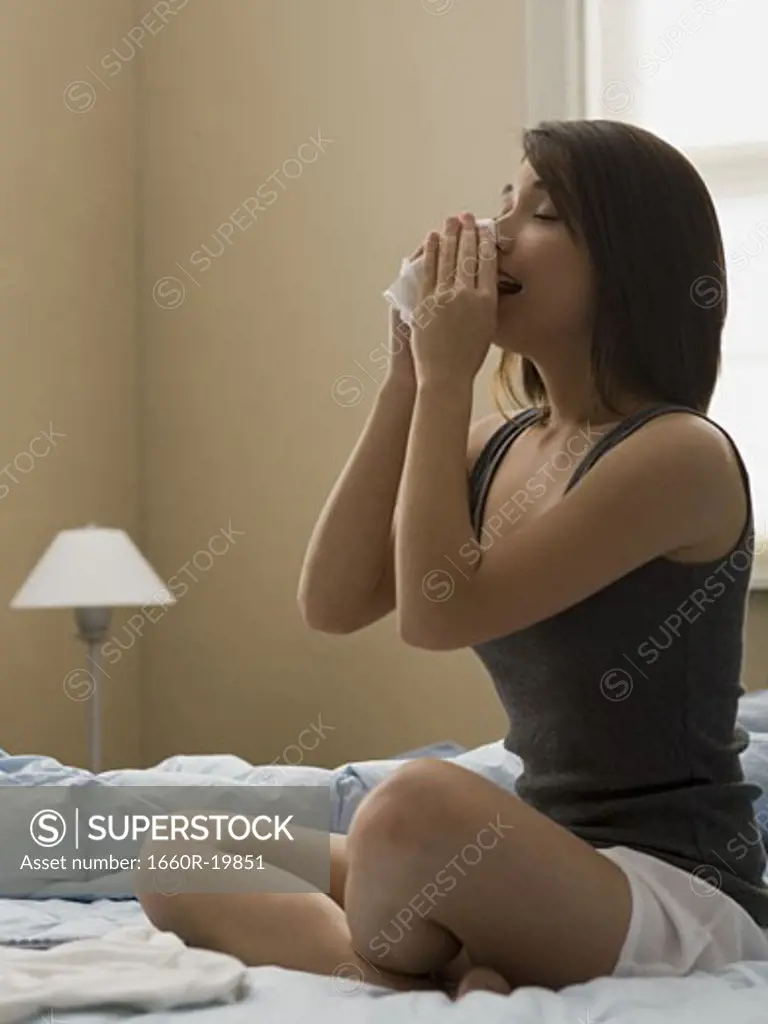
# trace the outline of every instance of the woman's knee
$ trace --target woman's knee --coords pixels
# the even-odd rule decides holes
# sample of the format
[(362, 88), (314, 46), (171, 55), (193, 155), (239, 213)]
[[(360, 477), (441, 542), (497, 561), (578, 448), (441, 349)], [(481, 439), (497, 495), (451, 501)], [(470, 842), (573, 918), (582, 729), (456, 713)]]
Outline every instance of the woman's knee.
[(157, 892), (147, 892), (138, 895), (139, 902), (151, 923), (160, 931), (172, 932), (188, 945), (203, 948), (216, 949), (220, 941), (219, 930), (222, 925), (222, 915), (217, 912), (217, 894), (185, 893), (170, 895)]
[(189, 875), (175, 866), (175, 857), (179, 858), (186, 850), (182, 844), (148, 840), (140, 850), (138, 870), (134, 873), (134, 891), (145, 914), (152, 924), (161, 931), (173, 932), (185, 941), (194, 944), (200, 943), (203, 939), (205, 916), (201, 893), (194, 891)]
[(371, 846), (392, 845), (402, 848), (413, 844), (423, 848), (428, 844), (430, 837), (444, 834), (456, 809), (456, 802), (451, 800), (452, 792), (455, 797), (456, 776), (451, 772), (452, 766), (433, 759), (417, 759), (401, 767), (376, 787), (363, 801), (353, 819), (348, 837), (348, 854), (350, 858)]
[[(179, 914), (174, 912), (174, 898), (158, 892), (143, 892), (136, 895), (146, 916), (155, 927), (162, 931), (175, 931), (175, 925)], [(178, 912), (178, 900), (176, 900), (175, 907)]]
[(351, 826), (348, 841), (349, 863), (365, 862), (379, 850), (395, 850), (407, 854), (414, 859), (432, 859), (450, 849), (461, 849), (468, 843), (476, 843), (484, 852), (494, 848), (510, 829), (522, 824), (523, 806), (517, 798), (460, 766), (432, 759), (418, 759), (401, 767), (371, 792), (361, 804)]

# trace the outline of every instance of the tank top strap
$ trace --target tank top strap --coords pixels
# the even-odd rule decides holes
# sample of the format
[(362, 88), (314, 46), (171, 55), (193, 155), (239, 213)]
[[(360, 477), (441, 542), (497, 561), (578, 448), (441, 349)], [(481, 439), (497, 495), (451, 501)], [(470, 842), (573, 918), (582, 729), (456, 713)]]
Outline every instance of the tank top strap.
[(471, 471), (468, 482), (469, 490), (470, 513), (475, 536), (479, 535), (486, 502), (492, 481), (505, 454), (511, 445), (524, 430), (539, 418), (540, 410), (536, 407), (531, 407), (515, 415), (496, 430), (484, 445)]
[(671, 404), (643, 408), (627, 417), (600, 438), (584, 458), (579, 463), (565, 489), (566, 493), (580, 480), (605, 453), (615, 447), (622, 441), (640, 427), (658, 416), (673, 412), (685, 412), (700, 416), (707, 419), (706, 415), (685, 405)]

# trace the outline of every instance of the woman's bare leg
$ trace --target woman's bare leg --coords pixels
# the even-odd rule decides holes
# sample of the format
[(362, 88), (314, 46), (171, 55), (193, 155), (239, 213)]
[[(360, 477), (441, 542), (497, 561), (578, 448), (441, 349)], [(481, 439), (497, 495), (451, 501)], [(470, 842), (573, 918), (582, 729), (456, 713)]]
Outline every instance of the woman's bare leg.
[[(208, 892), (180, 892), (174, 895), (148, 891), (139, 893), (139, 900), (150, 921), (161, 930), (173, 932), (189, 945), (229, 953), (250, 966), (273, 965), (337, 977), (344, 992), (362, 982), (403, 990), (439, 989), (459, 996), (477, 990), (505, 992), (503, 980), (486, 969), (473, 968), (464, 949), (438, 974), (422, 978), (391, 973), (353, 950), (348, 923), (343, 910), (348, 861), (346, 836), (293, 827), (294, 843), (261, 842), (258, 849), (281, 861), (281, 865), (270, 864), (253, 876), (259, 892), (226, 893)], [(317, 873), (318, 858), (327, 857), (330, 840), (330, 893), (306, 892), (309, 887), (298, 871)], [(141, 855), (154, 854), (156, 864), (163, 855), (168, 863), (175, 852), (179, 855), (191, 852), (185, 845), (171, 850), (167, 842), (159, 845), (148, 843)], [(173, 878), (163, 881), (160, 871), (159, 887), (173, 891)], [(287, 865), (299, 870), (290, 873)]]
[(453, 764), (421, 759), (403, 767), (369, 794), (356, 813), (348, 839), (349, 867), (344, 901), (354, 947), (378, 966), (400, 973), (440, 973), (463, 945), (473, 967), (490, 969), (510, 986), (537, 985), (554, 989), (613, 973), (627, 930), (632, 909), (628, 881), (619, 867), (576, 837), (488, 780)]
[[(149, 891), (138, 893), (141, 905), (151, 922), (160, 930), (173, 932), (190, 946), (214, 950), (232, 955), (248, 966), (270, 965), (336, 977), (344, 992), (364, 982), (390, 988), (407, 990), (436, 988), (430, 980), (400, 977), (360, 956), (353, 950), (345, 912), (325, 893), (308, 891), (307, 882), (269, 864), (252, 872), (253, 886), (261, 891), (237, 892), (182, 892), (172, 895)], [(189, 853), (188, 845), (173, 850), (165, 844), (145, 847), (142, 855), (162, 853), (170, 859), (175, 852)], [(204, 888), (205, 881), (201, 873), (198, 884)], [(212, 879), (213, 886), (221, 880)], [(146, 888), (146, 878), (140, 888)]]
[(219, 844), (222, 848), (234, 853), (251, 853), (262, 856), (264, 862), (300, 878), (310, 880), (325, 872), (321, 869), (327, 864), (330, 850), (330, 886), (329, 895), (334, 902), (342, 907), (347, 873), (346, 835), (328, 833), (299, 826), (292, 823), (290, 828), (293, 842), (276, 841), (272, 838), (255, 842), (246, 849), (244, 843), (235, 841)]
[[(263, 858), (263, 863), (271, 865), (299, 878), (311, 881), (324, 873), (324, 867), (328, 862), (330, 851), (330, 882), (329, 895), (339, 906), (343, 906), (344, 890), (347, 870), (346, 835), (307, 828), (292, 823), (290, 831), (294, 841), (276, 840), (271, 836), (263, 840), (240, 841), (224, 838), (216, 844), (220, 849), (233, 854), (250, 855)], [(193, 843), (183, 852), (188, 853), (197, 852), (198, 844)], [(207, 812), (198, 810), (183, 812), (189, 817)]]

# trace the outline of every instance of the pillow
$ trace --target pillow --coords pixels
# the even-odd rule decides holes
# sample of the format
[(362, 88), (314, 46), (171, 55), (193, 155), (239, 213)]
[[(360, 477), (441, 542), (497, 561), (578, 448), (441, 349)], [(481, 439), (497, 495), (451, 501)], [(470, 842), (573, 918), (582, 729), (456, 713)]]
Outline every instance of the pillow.
[(750, 732), (768, 733), (768, 690), (759, 690), (746, 693), (739, 701), (738, 718), (739, 723)]
[(741, 756), (741, 762), (746, 780), (760, 786), (764, 794), (755, 802), (756, 819), (763, 835), (763, 841), (768, 852), (768, 731), (761, 732), (750, 731), (750, 744)]

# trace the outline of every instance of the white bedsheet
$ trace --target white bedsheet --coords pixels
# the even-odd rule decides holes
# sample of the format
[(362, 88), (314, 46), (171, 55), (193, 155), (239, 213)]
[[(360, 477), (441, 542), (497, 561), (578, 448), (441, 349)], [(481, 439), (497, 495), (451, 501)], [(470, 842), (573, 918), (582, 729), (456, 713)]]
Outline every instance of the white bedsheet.
[[(507, 998), (477, 993), (454, 1005), (440, 993), (397, 994), (370, 986), (359, 986), (354, 979), (321, 977), (270, 967), (249, 969), (247, 994), (241, 1003), (136, 1015), (124, 1009), (95, 1009), (85, 1012), (48, 1011), (32, 1019), (37, 1024), (283, 1024), (491, 1024), (766, 1024), (768, 1020), (768, 964), (737, 964), (715, 975), (698, 975), (685, 979), (599, 980), (556, 993), (525, 987)], [(61, 900), (0, 900), (0, 938), (98, 936), (116, 927), (147, 923), (137, 902), (98, 901), (87, 905)]]

